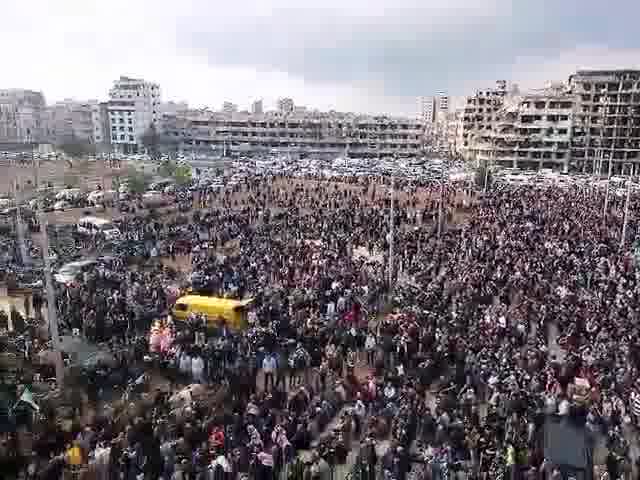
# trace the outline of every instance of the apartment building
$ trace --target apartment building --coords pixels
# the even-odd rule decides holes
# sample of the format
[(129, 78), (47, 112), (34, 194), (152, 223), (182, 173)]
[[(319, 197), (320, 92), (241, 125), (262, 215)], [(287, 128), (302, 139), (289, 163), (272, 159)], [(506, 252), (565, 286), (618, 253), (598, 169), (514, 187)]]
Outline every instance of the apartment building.
[(448, 95), (444, 92), (439, 92), (436, 97), (437, 108), (437, 112), (440, 113), (445, 114), (449, 112), (450, 100)]
[(570, 76), (569, 85), (576, 98), (576, 107), (571, 144), (571, 153), (575, 169), (584, 172), (600, 171), (606, 174), (609, 169), (609, 160), (612, 159), (611, 171), (615, 174), (629, 171), (630, 165), (640, 163), (640, 70), (582, 70)]
[(262, 99), (258, 99), (253, 102), (251, 106), (251, 114), (254, 115), (262, 115), (264, 112), (263, 100)]
[[(103, 127), (100, 120), (100, 115), (99, 104), (97, 100), (93, 100), (88, 102), (82, 102), (69, 99), (65, 99), (52, 105), (47, 108), (48, 113), (47, 120), (47, 136), (49, 141), (55, 144), (59, 144), (71, 141), (77, 141), (91, 143), (103, 142), (104, 136)], [(98, 129), (96, 132), (96, 125)]]
[(232, 115), (238, 112), (238, 105), (234, 103), (227, 101), (226, 100), (223, 104), (222, 108), (222, 112), (227, 115)]
[(564, 84), (553, 84), (544, 89), (520, 95), (508, 95), (502, 98), (502, 106), (494, 112), (491, 128), (479, 129), (469, 151), (478, 163), (488, 163), (505, 167), (532, 169), (550, 168), (565, 171), (569, 170), (571, 159), (571, 140), (574, 103), (575, 97)]
[(279, 98), (277, 102), (277, 108), (279, 113), (283, 115), (289, 115), (294, 113), (295, 109), (295, 105), (293, 99), (286, 97), (282, 98)]
[(432, 96), (424, 96), (418, 98), (418, 117), (425, 125), (429, 125), (435, 123), (436, 105), (436, 97)]
[(136, 152), (142, 149), (141, 139), (150, 127), (158, 128), (158, 123), (161, 116), (160, 111), (161, 101), (160, 88), (158, 84), (139, 79), (122, 76), (114, 82), (113, 86), (109, 93), (109, 100), (107, 105), (110, 140), (114, 150), (125, 152)]
[(187, 111), (189, 107), (187, 102), (179, 102), (169, 101), (167, 102), (161, 102), (159, 111), (163, 114), (175, 114)]
[(460, 128), (458, 130), (458, 139), (456, 147), (459, 153), (467, 160), (475, 159), (478, 147), (476, 147), (477, 139), (484, 136), (493, 129), (493, 123), (496, 118), (497, 112), (502, 108), (505, 97), (507, 93), (507, 85), (505, 80), (496, 81), (496, 87), (489, 89), (476, 91), (474, 95), (467, 97), (462, 116)]
[(309, 112), (299, 115), (293, 114), (285, 116), (275, 112), (262, 115), (238, 114), (230, 116), (218, 112), (202, 111), (192, 111), (185, 115), (167, 116), (163, 119), (163, 136), (178, 140), (183, 148), (202, 148), (228, 152), (265, 153), (274, 151), (313, 154), (343, 154), (346, 149), (351, 157), (371, 157), (395, 155), (414, 156), (422, 153), (422, 139), (423, 125), (420, 121), (379, 116), (361, 116), (352, 114)]
[(45, 99), (42, 92), (22, 89), (1, 89), (0, 94), (0, 143), (17, 143), (44, 142), (46, 138), (46, 120), (47, 116)]

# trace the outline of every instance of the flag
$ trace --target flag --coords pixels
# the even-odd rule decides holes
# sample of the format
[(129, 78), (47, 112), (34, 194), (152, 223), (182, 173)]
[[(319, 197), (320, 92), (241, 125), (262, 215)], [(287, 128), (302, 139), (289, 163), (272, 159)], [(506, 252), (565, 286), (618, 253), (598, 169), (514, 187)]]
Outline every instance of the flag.
[(34, 410), (39, 411), (40, 409), (38, 405), (35, 402), (33, 395), (29, 389), (30, 388), (25, 388), (17, 403), (24, 402), (31, 406)]

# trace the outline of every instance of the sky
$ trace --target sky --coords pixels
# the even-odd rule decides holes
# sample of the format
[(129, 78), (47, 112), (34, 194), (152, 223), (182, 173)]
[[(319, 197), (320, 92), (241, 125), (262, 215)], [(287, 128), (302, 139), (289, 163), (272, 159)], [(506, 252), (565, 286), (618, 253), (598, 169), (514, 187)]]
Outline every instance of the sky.
[(518, 83), (523, 89), (543, 87), (546, 81), (562, 81), (579, 68), (640, 68), (640, 36), (636, 34), (640, 5), (639, 0), (615, 0), (609, 4), (588, 0), (327, 0), (312, 3), (299, 0), (179, 0), (0, 0), (1, 22), (0, 88), (29, 88), (43, 91), (49, 103), (67, 98), (106, 99), (111, 83), (122, 74), (159, 82), (164, 100), (187, 101), (191, 106), (219, 108), (226, 99), (246, 108), (255, 99), (262, 98), (269, 107), (281, 96), (292, 97), (296, 103), (314, 108), (416, 116), (418, 97), (444, 91), (453, 96), (471, 94), (474, 90), (493, 86), (498, 78)]

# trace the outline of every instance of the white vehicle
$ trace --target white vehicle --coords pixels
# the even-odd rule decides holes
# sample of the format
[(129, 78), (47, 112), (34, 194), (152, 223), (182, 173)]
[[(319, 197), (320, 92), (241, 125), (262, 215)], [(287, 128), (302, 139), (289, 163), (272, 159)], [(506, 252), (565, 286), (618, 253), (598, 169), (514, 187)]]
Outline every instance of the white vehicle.
[(142, 196), (142, 202), (145, 208), (153, 208), (167, 205), (168, 201), (167, 197), (163, 193), (153, 191), (144, 193)]
[(82, 261), (73, 262), (63, 265), (54, 276), (55, 281), (59, 283), (68, 284), (77, 280), (81, 274), (93, 268), (96, 263), (96, 260), (80, 260)]
[(77, 230), (79, 234), (90, 236), (94, 236), (102, 234), (106, 240), (112, 240), (118, 238), (120, 235), (120, 231), (108, 220), (97, 217), (88, 216), (80, 219), (77, 224)]
[(113, 190), (101, 191), (103, 190), (97, 190), (90, 193), (87, 198), (88, 203), (92, 205), (104, 204), (106, 202), (113, 202), (116, 196), (116, 192)]
[(62, 200), (72, 201), (76, 200), (80, 198), (82, 194), (81, 190), (78, 188), (71, 188), (69, 189), (65, 189), (58, 192), (55, 196), (55, 200), (59, 201)]
[(67, 200), (58, 200), (53, 206), (53, 210), (58, 211), (64, 211), (69, 209), (73, 207), (72, 206)]
[(174, 184), (175, 183), (171, 180), (167, 179), (163, 180), (159, 180), (155, 182), (154, 182), (150, 185), (149, 190), (159, 192), (163, 192), (165, 188), (166, 188)]

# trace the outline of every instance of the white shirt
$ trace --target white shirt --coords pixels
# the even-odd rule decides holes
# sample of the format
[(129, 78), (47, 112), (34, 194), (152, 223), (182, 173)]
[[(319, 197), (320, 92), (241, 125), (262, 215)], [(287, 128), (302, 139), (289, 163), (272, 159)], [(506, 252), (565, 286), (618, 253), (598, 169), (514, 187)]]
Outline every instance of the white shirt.
[(367, 335), (365, 342), (365, 349), (370, 350), (374, 349), (376, 345), (376, 340), (374, 336), (370, 334), (371, 335)]
[(267, 373), (273, 373), (277, 367), (277, 363), (274, 357), (270, 356), (266, 356), (263, 360), (262, 365), (263, 370)]
[(182, 374), (190, 374), (191, 372), (191, 368), (192, 360), (190, 356), (186, 354), (183, 354), (180, 359), (180, 366), (179, 368)]
[(569, 412), (570, 403), (566, 400), (562, 400), (558, 406), (558, 411), (559, 415), (567, 415)]
[(212, 463), (215, 469), (218, 465), (222, 467), (225, 473), (231, 473), (232, 469), (230, 464), (226, 457), (222, 455), (219, 455)]
[(198, 356), (192, 359), (191, 366), (192, 374), (195, 378), (196, 377), (200, 376), (204, 370), (204, 362), (202, 358)]

